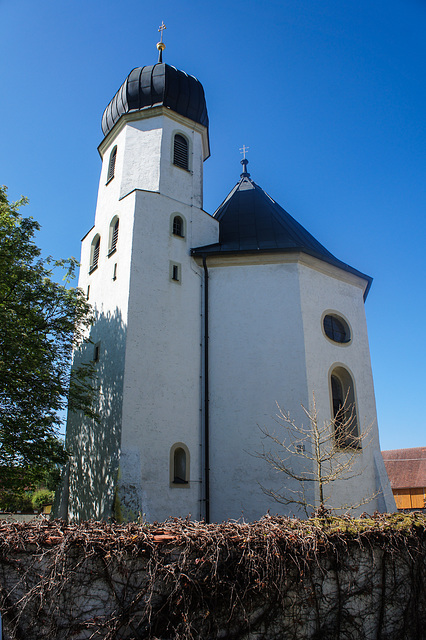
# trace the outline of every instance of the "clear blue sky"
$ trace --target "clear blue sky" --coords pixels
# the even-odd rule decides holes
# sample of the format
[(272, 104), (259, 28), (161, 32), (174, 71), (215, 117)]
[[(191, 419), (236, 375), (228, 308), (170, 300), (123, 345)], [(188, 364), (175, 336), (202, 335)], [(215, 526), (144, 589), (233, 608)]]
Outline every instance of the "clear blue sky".
[(425, 216), (426, 212), (426, 0), (290, 0), (205, 2), (166, 0), (159, 2), (96, 0), (0, 0), (0, 77), (3, 96), (0, 102), (1, 139), (0, 182), (8, 185), (11, 199), (26, 195), (31, 199), (26, 212), (43, 224), (38, 240), (43, 252), (57, 257), (80, 256), (80, 239), (93, 224), (100, 165), (97, 147), (102, 139), (100, 122), (103, 110), (132, 68), (156, 62), (159, 24), (167, 23), (165, 61), (195, 76), (204, 84), (210, 120), (211, 157), (205, 164), (205, 209), (212, 214), (240, 176), (240, 146), (249, 145), (249, 169), (253, 179), (340, 259), (375, 278), (366, 307), (382, 449), (426, 445), (424, 402), (426, 398)]

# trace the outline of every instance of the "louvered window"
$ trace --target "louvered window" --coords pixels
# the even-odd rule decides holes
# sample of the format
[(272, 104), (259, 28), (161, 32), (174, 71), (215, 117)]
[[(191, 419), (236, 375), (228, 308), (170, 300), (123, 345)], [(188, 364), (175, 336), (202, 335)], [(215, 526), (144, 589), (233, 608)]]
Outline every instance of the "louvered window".
[(183, 169), (188, 170), (188, 142), (181, 134), (176, 134), (174, 138), (174, 150), (173, 163), (177, 166)]
[(117, 219), (113, 228), (112, 233), (111, 243), (111, 247), (110, 251), (112, 252), (116, 250), (118, 238), (119, 224), (119, 220)]
[(182, 237), (184, 236), (183, 229), (183, 221), (181, 217), (179, 216), (175, 216), (173, 220), (173, 234), (177, 236)]
[(100, 249), (100, 237), (98, 236), (94, 241), (92, 244), (92, 248), (91, 263), (89, 272), (90, 271), (91, 272), (97, 268), (98, 264)]
[(117, 151), (117, 147), (115, 146), (112, 151), (110, 157), (109, 161), (107, 179), (107, 184), (114, 176), (115, 172), (115, 168)]

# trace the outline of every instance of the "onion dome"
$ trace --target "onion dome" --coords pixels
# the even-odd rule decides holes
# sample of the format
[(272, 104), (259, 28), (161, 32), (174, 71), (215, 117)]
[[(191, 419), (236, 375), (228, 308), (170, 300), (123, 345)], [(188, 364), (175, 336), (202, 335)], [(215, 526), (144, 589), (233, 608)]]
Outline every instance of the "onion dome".
[(157, 106), (164, 106), (183, 116), (208, 128), (208, 117), (204, 91), (201, 84), (196, 78), (165, 63), (157, 63), (157, 64), (133, 69), (105, 110), (102, 119), (102, 130), (105, 136), (109, 133), (120, 118), (124, 114)]
[(243, 170), (239, 181), (212, 216), (219, 221), (219, 242), (191, 249), (191, 255), (195, 256), (249, 254), (301, 252), (307, 254), (359, 277), (367, 282), (364, 297), (366, 297), (373, 279), (336, 258), (268, 194), (252, 180), (247, 170), (248, 159), (242, 160)]

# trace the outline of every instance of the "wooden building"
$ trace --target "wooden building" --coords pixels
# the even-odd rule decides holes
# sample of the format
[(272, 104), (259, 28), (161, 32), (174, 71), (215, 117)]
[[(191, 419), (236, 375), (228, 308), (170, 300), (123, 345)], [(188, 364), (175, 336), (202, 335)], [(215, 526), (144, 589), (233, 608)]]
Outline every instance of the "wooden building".
[(419, 448), (398, 449), (394, 450), (382, 451), (382, 454), (391, 485), (397, 508), (400, 509), (425, 509), (426, 497), (426, 447), (417, 447)]

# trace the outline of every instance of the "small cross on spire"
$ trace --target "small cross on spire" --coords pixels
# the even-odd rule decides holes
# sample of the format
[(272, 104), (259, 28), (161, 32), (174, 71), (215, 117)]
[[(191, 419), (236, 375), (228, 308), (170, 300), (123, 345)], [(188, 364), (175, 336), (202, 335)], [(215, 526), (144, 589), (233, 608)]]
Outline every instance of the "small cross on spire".
[(157, 48), (159, 52), (159, 54), (158, 63), (162, 63), (162, 53), (166, 46), (163, 42), (163, 32), (165, 28), (166, 30), (166, 24), (165, 26), (164, 21), (162, 21), (162, 23), (158, 29), (160, 33), (160, 42), (157, 43)]
[(243, 154), (243, 160), (242, 158), (241, 163), (243, 166), (243, 172), (241, 173), (241, 177), (249, 177), (250, 175), (247, 171), (247, 167), (248, 161), (246, 158), (246, 154), (249, 148), (244, 145), (242, 146), (244, 147), (240, 148), (240, 153)]

